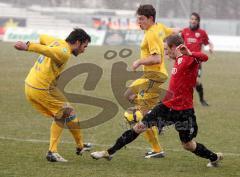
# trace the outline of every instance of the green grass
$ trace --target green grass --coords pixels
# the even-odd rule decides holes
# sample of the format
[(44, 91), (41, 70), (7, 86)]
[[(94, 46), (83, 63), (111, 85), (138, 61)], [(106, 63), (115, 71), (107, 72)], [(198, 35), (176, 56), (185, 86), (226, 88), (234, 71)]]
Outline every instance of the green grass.
[[(142, 157), (148, 146), (142, 137), (141, 137), (126, 148), (122, 150), (110, 162), (103, 160), (96, 161), (91, 159), (88, 152), (81, 157), (75, 155), (75, 149), (72, 137), (65, 129), (64, 131), (62, 141), (59, 145), (59, 151), (61, 155), (70, 161), (67, 163), (50, 163), (45, 160), (45, 154), (48, 148), (49, 131), (51, 120), (37, 113), (25, 99), (24, 92), (24, 80), (37, 55), (32, 53), (22, 52), (15, 51), (10, 43), (0, 43), (1, 52), (0, 57), (0, 110), (1, 114), (0, 123), (0, 177), (44, 176), (71, 177), (79, 176), (104, 177), (112, 176), (119, 177), (134, 176), (141, 177), (145, 176), (152, 177), (156, 176), (169, 177), (190, 177), (194, 176), (199, 177), (233, 177), (240, 176), (239, 164), (240, 164), (239, 117), (240, 93), (239, 74), (240, 62), (238, 53), (216, 53), (204, 66), (203, 81), (205, 88), (206, 97), (211, 106), (207, 108), (200, 106), (197, 99), (197, 95), (195, 95), (195, 106), (199, 129), (197, 140), (203, 143), (215, 151), (220, 151), (225, 153), (225, 158), (220, 168), (214, 169), (206, 169), (207, 160), (198, 158), (190, 153), (183, 150), (180, 145), (177, 134), (173, 128), (167, 128), (165, 135), (160, 137), (167, 155), (165, 159), (150, 159), (146, 160)], [(67, 90), (72, 92), (95, 96), (112, 101), (117, 104), (117, 100), (114, 98), (110, 83), (112, 65), (116, 62), (121, 61), (125, 61), (129, 64), (138, 57), (138, 48), (132, 48), (133, 52), (132, 56), (127, 59), (116, 58), (111, 60), (107, 60), (103, 58), (104, 52), (108, 49), (113, 49), (119, 52), (122, 47), (89, 47), (83, 56), (71, 60), (68, 67), (81, 63), (94, 63), (103, 68), (103, 75), (97, 87), (94, 91), (83, 91), (83, 84), (87, 75), (81, 75), (72, 80), (67, 87)], [(83, 130), (84, 139), (95, 144), (94, 150), (99, 150), (104, 149), (113, 143), (115, 140), (124, 130), (122, 116), (123, 110), (119, 105), (119, 112), (114, 118), (105, 123), (93, 128)], [(92, 106), (77, 104), (75, 105), (78, 115), (82, 120), (87, 119), (99, 113), (100, 109)], [(167, 61), (168, 70), (171, 66), (171, 62)]]

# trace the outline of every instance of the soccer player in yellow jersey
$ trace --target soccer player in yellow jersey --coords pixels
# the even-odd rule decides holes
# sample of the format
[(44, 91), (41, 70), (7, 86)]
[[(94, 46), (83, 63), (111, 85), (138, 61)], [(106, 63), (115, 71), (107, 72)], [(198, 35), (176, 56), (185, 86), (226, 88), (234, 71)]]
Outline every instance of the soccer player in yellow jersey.
[(48, 161), (53, 162), (66, 162), (66, 160), (58, 154), (57, 147), (60, 137), (65, 125), (69, 129), (75, 140), (76, 144), (76, 152), (79, 156), (85, 151), (91, 148), (89, 143), (84, 144), (79, 125), (79, 121), (73, 108), (61, 92), (56, 86), (57, 79), (61, 73), (72, 54), (76, 56), (84, 52), (85, 49), (91, 41), (90, 36), (82, 29), (76, 27), (65, 40), (57, 39), (53, 37), (45, 35), (40, 35), (40, 43), (36, 43), (28, 42), (26, 43), (19, 41), (15, 44), (15, 48), (18, 50), (33, 52), (40, 54), (40, 55), (34, 65), (31, 69), (25, 81), (25, 92), (27, 100), (29, 101), (34, 108), (44, 115), (52, 118), (53, 120), (50, 132), (50, 141), (49, 150), (46, 157)]
[[(164, 44), (163, 42), (164, 38), (174, 33), (178, 33), (180, 30), (177, 28), (169, 28), (164, 25), (160, 23), (155, 23), (156, 12), (155, 8), (151, 5), (145, 4), (147, 5), (140, 5), (136, 12), (137, 16), (137, 20), (140, 27), (145, 32), (144, 37), (141, 44), (141, 54), (140, 59), (135, 61), (132, 66), (132, 69), (135, 70), (141, 66), (143, 66), (144, 73), (142, 77), (134, 81), (130, 86), (125, 93), (125, 96), (130, 102), (135, 104), (136, 109), (128, 109), (124, 115), (127, 120), (132, 123), (134, 118), (135, 122), (137, 122), (141, 120), (143, 116), (159, 102), (161, 86), (167, 79), (168, 75), (164, 62)], [(158, 137), (158, 127), (152, 127), (145, 132), (144, 136), (150, 144), (152, 148), (152, 150), (146, 153), (145, 158), (149, 158), (156, 157), (154, 158), (164, 157), (164, 152), (161, 147)]]

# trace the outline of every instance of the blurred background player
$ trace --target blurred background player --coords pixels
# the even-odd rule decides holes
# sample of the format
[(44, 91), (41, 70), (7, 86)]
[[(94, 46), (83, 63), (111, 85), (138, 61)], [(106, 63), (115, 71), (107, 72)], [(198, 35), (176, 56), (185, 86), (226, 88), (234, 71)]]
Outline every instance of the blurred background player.
[(200, 52), (192, 52), (185, 46), (182, 38), (178, 35), (172, 35), (166, 38), (168, 56), (175, 61), (172, 69), (172, 73), (169, 85), (168, 91), (162, 102), (159, 103), (150, 111), (143, 117), (142, 121), (138, 122), (133, 128), (126, 131), (119, 137), (114, 145), (110, 148), (105, 151), (98, 151), (91, 153), (92, 158), (97, 159), (105, 158), (109, 160), (112, 158), (115, 153), (127, 144), (128, 144), (135, 140), (139, 135), (147, 130), (147, 128), (151, 127), (154, 125), (168, 125), (172, 124), (175, 125), (175, 128), (179, 135), (179, 138), (184, 149), (198, 156), (210, 160), (206, 167), (217, 167), (219, 163), (223, 158), (223, 153), (215, 153), (210, 150), (200, 143), (193, 139), (197, 136), (198, 131), (198, 127), (193, 105), (193, 90), (195, 86), (199, 64), (208, 60), (208, 56)]
[[(209, 52), (212, 53), (213, 53), (213, 45), (210, 41), (206, 32), (206, 31), (200, 28), (200, 15), (195, 12), (194, 11), (191, 15), (190, 20), (190, 24), (188, 28), (184, 28), (182, 31), (182, 36), (184, 40), (185, 44), (189, 49), (191, 51), (196, 52), (200, 52), (202, 49), (204, 44), (205, 45), (209, 45)], [(201, 78), (202, 70), (202, 64), (199, 65), (199, 66), (197, 82), (196, 85), (196, 89), (198, 93), (200, 101), (202, 106), (209, 106), (205, 99), (204, 98), (204, 92), (203, 85), (200, 79)]]
[[(145, 4), (147, 5), (140, 5), (136, 12), (137, 16), (137, 21), (139, 26), (144, 32), (144, 37), (141, 44), (140, 59), (133, 62), (132, 67), (134, 71), (142, 65), (144, 73), (142, 77), (134, 81), (129, 87), (126, 91), (124, 95), (130, 102), (135, 104), (135, 108), (131, 108), (126, 111), (124, 115), (127, 120), (131, 123), (140, 121), (145, 114), (154, 107), (159, 100), (161, 92), (160, 86), (167, 80), (168, 76), (167, 71), (165, 67), (164, 60), (164, 52), (163, 39), (174, 32), (178, 33), (180, 29), (175, 29), (169, 28), (164, 25), (160, 23), (155, 23), (156, 13), (155, 8), (151, 5)], [(164, 157), (164, 153), (160, 145), (158, 134), (158, 128), (154, 126), (146, 131), (144, 135), (145, 139), (151, 144), (152, 150), (146, 153), (145, 158), (160, 157)]]
[(88, 44), (91, 40), (90, 36), (83, 30), (78, 28), (73, 30), (65, 40), (57, 39), (53, 37), (45, 35), (40, 35), (40, 43), (33, 43), (29, 42), (25, 43), (20, 41), (16, 42), (15, 47), (18, 50), (40, 53), (40, 55), (34, 65), (31, 69), (25, 81), (25, 91), (26, 97), (33, 107), (44, 115), (52, 118), (53, 120), (50, 132), (50, 141), (49, 150), (46, 157), (49, 162), (64, 162), (68, 161), (58, 154), (57, 148), (64, 126), (65, 126), (69, 129), (75, 140), (76, 144), (76, 152), (79, 156), (86, 150), (90, 150), (91, 144), (88, 143), (84, 144), (79, 125), (79, 121), (74, 110), (56, 85), (57, 78), (59, 77), (65, 66), (72, 54), (76, 56), (83, 53)]

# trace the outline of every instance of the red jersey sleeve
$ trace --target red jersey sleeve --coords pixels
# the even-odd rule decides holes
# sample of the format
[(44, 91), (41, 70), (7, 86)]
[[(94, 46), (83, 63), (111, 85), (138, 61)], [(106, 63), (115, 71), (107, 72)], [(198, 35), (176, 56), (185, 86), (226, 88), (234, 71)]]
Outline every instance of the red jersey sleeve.
[(201, 52), (192, 52), (192, 57), (196, 58), (198, 61), (202, 62), (206, 62), (208, 60), (208, 56), (205, 54)]

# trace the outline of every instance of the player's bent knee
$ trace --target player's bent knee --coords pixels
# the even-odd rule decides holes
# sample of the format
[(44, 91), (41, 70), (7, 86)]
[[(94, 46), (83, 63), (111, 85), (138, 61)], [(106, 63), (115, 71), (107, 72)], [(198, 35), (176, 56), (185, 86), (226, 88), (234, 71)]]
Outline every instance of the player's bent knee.
[(59, 111), (55, 116), (54, 118), (58, 120), (64, 120), (70, 117), (76, 117), (76, 115), (75, 110), (71, 107), (65, 107)]
[(64, 107), (63, 114), (63, 118), (68, 117), (72, 115), (75, 115), (75, 110), (71, 107), (66, 107), (65, 109)]
[(144, 132), (144, 130), (145, 132), (147, 128), (146, 125), (141, 122), (140, 122), (136, 124), (133, 128), (134, 131), (139, 134)]
[(184, 149), (190, 151), (194, 151), (196, 149), (196, 145), (195, 142), (191, 141), (189, 142), (184, 143), (186, 142), (182, 142), (182, 145)]

